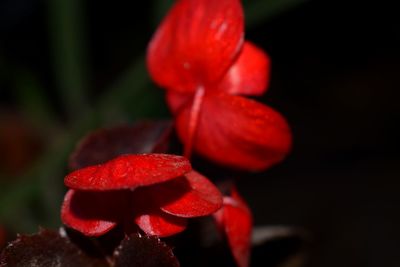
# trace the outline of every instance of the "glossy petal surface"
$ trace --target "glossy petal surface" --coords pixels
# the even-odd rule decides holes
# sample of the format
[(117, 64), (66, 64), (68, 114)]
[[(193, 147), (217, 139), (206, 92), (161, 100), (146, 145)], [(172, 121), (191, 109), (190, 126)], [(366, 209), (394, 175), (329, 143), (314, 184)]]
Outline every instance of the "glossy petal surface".
[(161, 211), (154, 211), (148, 214), (138, 215), (135, 219), (136, 224), (147, 234), (153, 236), (153, 235), (161, 237), (165, 237), (173, 235), (181, 232), (185, 229), (187, 224), (187, 220), (183, 218), (176, 217), (165, 213)]
[(155, 194), (159, 194), (159, 192), (153, 190), (154, 186), (139, 188), (133, 192), (131, 201), (133, 208), (135, 216), (134, 221), (146, 234), (151, 235), (155, 235), (160, 237), (164, 237), (173, 235), (183, 231), (186, 227), (187, 223), (187, 219), (174, 216), (166, 213), (162, 211), (159, 207), (157, 201), (153, 198), (152, 191)]
[[(264, 169), (282, 160), (289, 151), (291, 146), (291, 133), (288, 124), (280, 114), (269, 107), (252, 100), (247, 99), (243, 97), (229, 95), (223, 92), (209, 93), (205, 95), (197, 128), (194, 144), (194, 148), (199, 154), (223, 165), (246, 170), (251, 170), (255, 171)], [(179, 115), (177, 121), (177, 131), (179, 136), (184, 144), (187, 142), (188, 134), (188, 126), (190, 115), (190, 108), (185, 108)]]
[(220, 228), (224, 231), (233, 255), (239, 267), (248, 267), (249, 265), (251, 241), (252, 227), (252, 217), (251, 212), (246, 204), (234, 189), (230, 197), (226, 196), (223, 201), (223, 207), (214, 216)]
[(183, 217), (194, 217), (205, 216), (213, 213), (219, 209), (222, 205), (222, 196), (218, 188), (205, 177), (194, 171), (192, 171), (183, 177), (151, 187), (151, 197), (154, 198), (163, 211), (176, 216)]
[(231, 67), (218, 87), (229, 94), (259, 96), (265, 93), (269, 84), (271, 63), (269, 56), (262, 50), (250, 42), (245, 42), (239, 57)]
[(121, 192), (88, 192), (69, 190), (65, 196), (61, 211), (61, 217), (62, 221), (65, 225), (78, 231), (88, 236), (99, 236), (104, 234), (114, 228), (120, 216), (121, 203), (127, 202), (121, 199)]
[(217, 82), (221, 79), (238, 55), (243, 42), (244, 29), (243, 11), (239, 0), (181, 0), (176, 2), (159, 27), (149, 45), (147, 53), (147, 64), (151, 77), (162, 87), (182, 92), (192, 92), (200, 85), (204, 86)]
[(64, 181), (65, 185), (73, 189), (102, 191), (103, 190), (130, 189), (142, 186), (154, 184), (166, 181), (183, 175), (192, 169), (188, 160), (180, 156), (161, 154), (143, 154), (141, 155), (124, 155), (116, 158), (103, 164), (87, 167), (73, 172), (66, 176)]

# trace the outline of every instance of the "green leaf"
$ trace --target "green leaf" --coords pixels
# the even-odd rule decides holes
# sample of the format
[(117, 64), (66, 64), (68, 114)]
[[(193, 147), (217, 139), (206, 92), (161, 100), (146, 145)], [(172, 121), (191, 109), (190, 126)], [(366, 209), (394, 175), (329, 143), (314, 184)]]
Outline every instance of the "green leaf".
[(51, 104), (48, 96), (39, 82), (33, 74), (27, 70), (17, 69), (14, 80), (15, 83), (16, 95), (19, 107), (19, 110), (23, 111), (24, 116), (34, 123), (38, 130), (49, 130), (50, 126), (54, 126), (56, 119), (54, 116), (54, 111)]
[(114, 123), (128, 120), (148, 118), (150, 117), (155, 118), (164, 117), (168, 112), (164, 100), (164, 92), (154, 87), (151, 82), (146, 67), (144, 57), (141, 57), (130, 66), (125, 73), (124, 73), (108, 88), (103, 96), (99, 98), (97, 109), (104, 124)]
[(47, 0), (50, 30), (52, 40), (54, 64), (57, 86), (64, 107), (70, 116), (74, 117), (78, 116), (85, 106), (87, 98), (86, 93), (87, 86), (86, 75), (86, 63), (84, 35), (81, 31), (84, 29), (83, 25), (83, 6), (82, 1), (76, 0)]

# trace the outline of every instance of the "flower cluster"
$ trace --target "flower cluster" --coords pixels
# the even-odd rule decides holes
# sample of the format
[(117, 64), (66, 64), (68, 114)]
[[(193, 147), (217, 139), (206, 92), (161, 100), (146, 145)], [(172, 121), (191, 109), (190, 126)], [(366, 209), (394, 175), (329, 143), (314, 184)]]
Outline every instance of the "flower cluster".
[(176, 128), (179, 136), (185, 147), (185, 155), (189, 157), (193, 149), (200, 154), (222, 165), (249, 170), (262, 170), (282, 160), (291, 148), (291, 132), (285, 119), (274, 109), (242, 96), (258, 96), (265, 92), (268, 84), (270, 61), (268, 56), (260, 49), (251, 43), (244, 40), (244, 19), (240, 0), (182, 0), (176, 2), (161, 24), (150, 43), (147, 54), (147, 63), (150, 74), (154, 81), (167, 90), (167, 102), (176, 119)]
[(61, 217), (64, 224), (89, 236), (98, 236), (107, 233), (119, 223), (131, 229), (134, 222), (148, 235), (155, 235), (163, 237), (175, 234), (185, 229), (187, 218), (209, 215), (220, 209), (222, 202), (222, 197), (218, 189), (206, 178), (191, 169), (191, 165), (185, 157), (161, 154), (143, 154), (141, 155), (123, 155), (103, 164), (87, 167), (73, 172), (65, 177), (65, 183), (70, 189), (66, 195), (62, 206)]
[(178, 0), (174, 5), (161, 24), (150, 42), (147, 53), (147, 65), (151, 76), (156, 83), (167, 90), (166, 100), (175, 118), (175, 127), (184, 147), (184, 157), (164, 154), (131, 154), (120, 156), (102, 164), (82, 168), (71, 173), (65, 177), (65, 185), (70, 188), (66, 195), (62, 206), (61, 215), (64, 224), (89, 236), (101, 236), (121, 223), (126, 230), (138, 227), (147, 234), (163, 237), (173, 235), (185, 229), (188, 218), (204, 216), (213, 214), (217, 224), (227, 237), (228, 242), (238, 266), (245, 267), (249, 265), (252, 225), (251, 211), (235, 189), (227, 196), (223, 197), (217, 188), (206, 178), (193, 170), (188, 160), (193, 151), (219, 164), (238, 169), (256, 171), (265, 169), (281, 161), (291, 149), (291, 133), (285, 118), (272, 108), (248, 98), (250, 96), (258, 96), (266, 92), (269, 83), (270, 57), (254, 44), (244, 40), (244, 17), (240, 0)]

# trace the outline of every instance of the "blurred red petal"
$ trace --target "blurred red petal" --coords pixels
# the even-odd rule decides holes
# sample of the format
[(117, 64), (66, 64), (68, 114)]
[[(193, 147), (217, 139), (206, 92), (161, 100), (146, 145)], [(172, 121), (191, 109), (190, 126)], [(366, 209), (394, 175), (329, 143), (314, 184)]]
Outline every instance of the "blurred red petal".
[(185, 105), (190, 103), (193, 96), (193, 94), (184, 93), (180, 93), (173, 91), (167, 91), (166, 94), (166, 101), (168, 106), (170, 110), (174, 115), (179, 113), (185, 106)]
[(187, 223), (187, 219), (174, 216), (161, 211), (156, 200), (154, 199), (152, 194), (150, 194), (154, 186), (149, 187), (145, 187), (139, 188), (134, 191), (133, 192), (131, 201), (135, 216), (134, 221), (146, 234), (151, 235), (155, 235), (160, 237), (164, 237), (173, 235), (183, 231), (186, 227)]
[(241, 54), (224, 77), (219, 86), (223, 90), (229, 94), (258, 96), (265, 93), (270, 79), (270, 70), (271, 64), (269, 56), (262, 50), (250, 42), (245, 42)]
[(149, 189), (151, 197), (155, 199), (163, 211), (179, 217), (196, 217), (210, 215), (219, 209), (222, 205), (222, 196), (218, 188), (205, 177), (194, 171), (192, 171), (183, 177), (154, 186)]
[(122, 211), (123, 207), (120, 205), (127, 201), (123, 201), (122, 196), (123, 192), (120, 191), (116, 192), (89, 192), (70, 190), (66, 193), (61, 210), (61, 217), (62, 221), (65, 225), (78, 231), (88, 236), (99, 236), (104, 234), (116, 226)]
[[(255, 101), (238, 96), (229, 95), (223, 92), (206, 93), (203, 101), (196, 133), (195, 135), (194, 148), (198, 153), (220, 164), (236, 168), (255, 171), (265, 169), (279, 162), (286, 156), (290, 149), (291, 145), (291, 133), (288, 125), (285, 119), (280, 114), (269, 107)], [(185, 145), (187, 143), (188, 135), (188, 127), (190, 115), (190, 107), (183, 109), (179, 115), (177, 121), (177, 131), (180, 138)]]
[(226, 196), (223, 200), (223, 206), (214, 216), (218, 225), (224, 232), (226, 236), (233, 255), (239, 267), (248, 267), (249, 265), (251, 243), (252, 225), (252, 215), (250, 210), (246, 204), (235, 190), (233, 190), (231, 197)]
[(95, 190), (100, 191), (104, 190), (125, 189), (130, 189), (142, 186), (154, 184), (166, 181), (183, 175), (191, 170), (191, 166), (189, 162), (186, 158), (180, 156), (161, 154), (143, 154), (139, 155), (124, 155), (116, 158), (103, 164), (87, 167), (73, 172), (66, 176), (64, 181), (66, 186), (74, 189), (87, 190)]
[(147, 53), (147, 65), (151, 76), (160, 86), (182, 92), (192, 92), (199, 86), (203, 86), (214, 83), (220, 80), (238, 55), (243, 42), (244, 28), (243, 11), (239, 0), (181, 0), (176, 2), (159, 27), (149, 45)]

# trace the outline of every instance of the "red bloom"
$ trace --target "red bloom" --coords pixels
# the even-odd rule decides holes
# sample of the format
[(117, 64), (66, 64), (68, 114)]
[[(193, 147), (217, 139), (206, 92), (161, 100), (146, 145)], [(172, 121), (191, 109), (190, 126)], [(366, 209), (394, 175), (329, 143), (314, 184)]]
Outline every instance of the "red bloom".
[(285, 119), (273, 109), (239, 95), (257, 96), (263, 94), (266, 90), (269, 79), (270, 59), (264, 52), (251, 43), (243, 41), (244, 29), (243, 11), (239, 0), (181, 0), (176, 2), (158, 29), (148, 47), (147, 60), (148, 69), (153, 79), (162, 87), (168, 89), (167, 102), (176, 117), (176, 126), (178, 134), (185, 146), (185, 155), (190, 156), (192, 148), (200, 154), (221, 164), (243, 169), (258, 170), (266, 168), (282, 160), (291, 147), (291, 133)]
[(99, 236), (114, 228), (118, 223), (122, 223), (131, 228), (134, 222), (148, 235), (155, 235), (163, 237), (175, 234), (184, 230), (186, 226), (186, 218), (210, 215), (222, 206), (222, 197), (218, 189), (206, 178), (191, 169), (190, 163), (184, 157), (162, 154), (143, 154), (141, 155), (123, 155), (103, 164), (87, 167), (73, 172), (65, 177), (65, 184), (70, 188), (65, 197), (61, 212), (61, 217), (64, 224), (89, 236)]
[(223, 207), (214, 214), (218, 227), (224, 232), (226, 236), (233, 255), (239, 267), (245, 267), (249, 266), (251, 244), (252, 224), (252, 215), (250, 210), (235, 188), (233, 188), (230, 196), (224, 196), (223, 201)]

